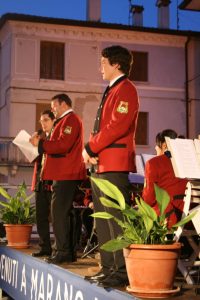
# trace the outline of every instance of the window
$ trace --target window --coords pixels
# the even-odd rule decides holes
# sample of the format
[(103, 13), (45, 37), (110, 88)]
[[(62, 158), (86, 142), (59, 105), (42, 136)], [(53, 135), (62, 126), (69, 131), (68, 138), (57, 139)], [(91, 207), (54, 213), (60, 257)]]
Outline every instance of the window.
[(64, 80), (64, 43), (60, 43), (52, 42), (42, 41), (40, 47), (40, 78), (45, 79)]
[(138, 52), (132, 51), (133, 57), (133, 63), (130, 74), (129, 79), (133, 81), (140, 81), (144, 82), (148, 81), (148, 53), (146, 52)]
[(136, 135), (136, 145), (148, 145), (148, 112), (139, 112), (138, 120), (137, 124)]

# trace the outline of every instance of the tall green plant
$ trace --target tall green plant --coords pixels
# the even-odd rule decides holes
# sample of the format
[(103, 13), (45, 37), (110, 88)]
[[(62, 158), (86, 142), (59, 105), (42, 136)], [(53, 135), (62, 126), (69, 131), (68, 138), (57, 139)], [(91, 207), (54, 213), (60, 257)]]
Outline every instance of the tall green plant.
[[(142, 198), (136, 199), (137, 209), (134, 208), (125, 203), (125, 199), (119, 189), (114, 185), (108, 181), (103, 179), (91, 178), (92, 180), (104, 194), (108, 196), (109, 198), (101, 197), (100, 198), (101, 203), (106, 207), (116, 209), (121, 211), (121, 219), (117, 218), (108, 212), (99, 212), (92, 214), (93, 218), (112, 219), (122, 228), (122, 233), (115, 239), (110, 240), (101, 247), (103, 250), (110, 251), (115, 251), (127, 247), (131, 244), (166, 244), (173, 243), (173, 235), (178, 226), (182, 226), (192, 219), (194, 214), (189, 215), (171, 227), (173, 228), (168, 229), (167, 224), (167, 218), (165, 212), (170, 200), (168, 193), (164, 190), (155, 185), (155, 190), (157, 202), (160, 211), (160, 215), (158, 216), (153, 208), (146, 203)], [(114, 202), (108, 198), (116, 200)]]
[(4, 197), (6, 201), (0, 201), (0, 205), (3, 207), (0, 211), (0, 215), (3, 222), (7, 224), (31, 224), (35, 223), (35, 210), (34, 205), (31, 205), (31, 201), (29, 200), (35, 195), (33, 194), (32, 194), (28, 196), (26, 190), (27, 192), (27, 187), (25, 183), (23, 182), (20, 186), (19, 184), (16, 194), (12, 196), (2, 187), (0, 187), (0, 194)]

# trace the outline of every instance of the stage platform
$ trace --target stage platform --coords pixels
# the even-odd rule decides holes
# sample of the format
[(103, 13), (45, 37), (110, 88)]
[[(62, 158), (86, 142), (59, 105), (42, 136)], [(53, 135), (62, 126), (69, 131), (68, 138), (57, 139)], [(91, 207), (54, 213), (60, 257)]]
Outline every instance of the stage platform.
[[(4, 291), (11, 297), (16, 300), (97, 300), (133, 300), (139, 299), (127, 293), (125, 287), (121, 289), (105, 289), (89, 282), (83, 279), (85, 275), (91, 275), (91, 269), (97, 269), (98, 266), (96, 258), (78, 258), (77, 262), (70, 264), (64, 263), (58, 266), (56, 265), (46, 263), (43, 259), (33, 258), (30, 254), (37, 249), (33, 248), (19, 250), (12, 249), (4, 245), (0, 245), (0, 288)], [(173, 298), (177, 300), (195, 300), (199, 299), (199, 295), (195, 295), (194, 289), (190, 288), (191, 289), (182, 289), (182, 293)], [(180, 280), (179, 285), (182, 284)]]
[[(68, 264), (63, 264), (59, 266), (46, 263), (41, 259), (33, 258), (30, 254), (30, 249), (27, 251), (18, 251), (5, 246), (0, 246), (0, 286), (8, 295), (17, 300), (29, 300), (33, 299), (48, 300), (103, 300), (107, 299), (124, 300), (137, 299), (122, 291), (113, 289), (106, 289), (99, 287), (95, 284), (90, 283), (82, 277), (88, 273), (88, 267), (97, 266), (95, 259), (89, 258), (81, 259), (77, 262), (70, 265)], [(89, 259), (91, 263), (87, 263)]]

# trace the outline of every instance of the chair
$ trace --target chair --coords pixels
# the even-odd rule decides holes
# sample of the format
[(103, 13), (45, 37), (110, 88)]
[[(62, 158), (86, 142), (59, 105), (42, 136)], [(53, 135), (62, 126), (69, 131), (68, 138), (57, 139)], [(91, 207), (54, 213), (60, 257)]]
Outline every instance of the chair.
[[(181, 258), (178, 261), (178, 268), (184, 277), (188, 284), (195, 284), (195, 280), (192, 276), (195, 272), (194, 267), (200, 266), (200, 261), (198, 260), (200, 257), (200, 245), (199, 240), (200, 230), (200, 181), (191, 181), (187, 183), (187, 185), (184, 200), (184, 207), (182, 217), (183, 218), (194, 211), (197, 211), (196, 215), (193, 217), (192, 222), (195, 228), (187, 228), (187, 226), (178, 228), (175, 234), (175, 240), (178, 241), (181, 236), (186, 238), (193, 251), (191, 255), (187, 259)], [(190, 210), (190, 206), (194, 203), (199, 205), (194, 208)]]

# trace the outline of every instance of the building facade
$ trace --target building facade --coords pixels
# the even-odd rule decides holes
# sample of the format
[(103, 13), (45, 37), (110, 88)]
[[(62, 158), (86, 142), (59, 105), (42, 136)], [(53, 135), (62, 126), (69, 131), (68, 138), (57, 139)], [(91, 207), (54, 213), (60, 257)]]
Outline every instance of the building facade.
[[(50, 100), (55, 94), (66, 93), (73, 99), (73, 107), (83, 120), (85, 133), (85, 141), (87, 141), (92, 128), (97, 108), (106, 85), (103, 81), (99, 70), (101, 50), (105, 47), (118, 44), (126, 47), (133, 52), (134, 62), (130, 77), (137, 87), (140, 99), (140, 113), (136, 139), (137, 147), (137, 153), (154, 153), (154, 146), (156, 133), (168, 127), (189, 138), (196, 138), (200, 131), (199, 117), (200, 113), (200, 64), (199, 60), (200, 54), (200, 33), (194, 32), (185, 32), (166, 29), (157, 29), (100, 23), (91, 21), (77, 21), (12, 14), (6, 14), (0, 20), (0, 133), (1, 141), (5, 141), (8, 136), (11, 140), (22, 128), (31, 133), (40, 128), (38, 122), (40, 113), (43, 109), (50, 108)], [(11, 160), (6, 158), (8, 150), (0, 147), (1, 157), (5, 156), (4, 160), (0, 159), (0, 163), (5, 176), (10, 174), (6, 162)], [(12, 162), (11, 171), (14, 165), (22, 168), (23, 163), (19, 164), (21, 157), (17, 163)], [(24, 172), (31, 173), (29, 168)], [(14, 162), (17, 158), (12, 158)]]

